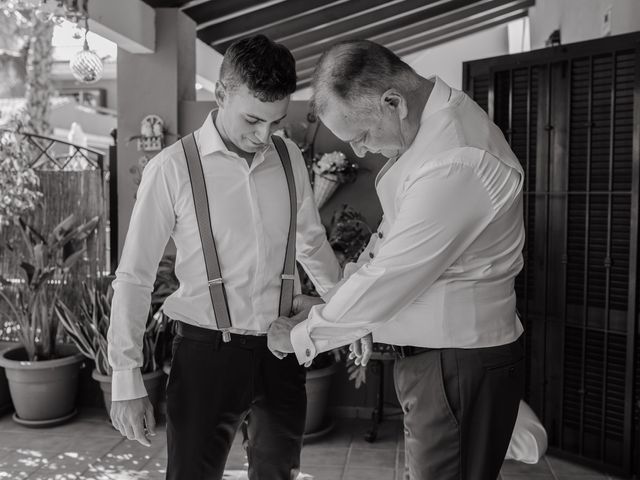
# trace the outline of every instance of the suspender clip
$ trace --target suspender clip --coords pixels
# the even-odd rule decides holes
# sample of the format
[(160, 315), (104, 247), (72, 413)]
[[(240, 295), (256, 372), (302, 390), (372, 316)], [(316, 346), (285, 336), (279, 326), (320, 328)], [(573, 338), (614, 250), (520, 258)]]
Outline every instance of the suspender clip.
[(231, 335), (229, 331), (227, 330), (223, 330), (222, 333), (223, 342), (225, 343), (229, 343), (231, 340)]
[(286, 274), (282, 274), (281, 276), (282, 280), (295, 280), (295, 275)]
[(217, 279), (212, 279), (208, 280), (208, 284), (211, 285), (223, 284), (223, 282), (222, 278), (215, 278)]

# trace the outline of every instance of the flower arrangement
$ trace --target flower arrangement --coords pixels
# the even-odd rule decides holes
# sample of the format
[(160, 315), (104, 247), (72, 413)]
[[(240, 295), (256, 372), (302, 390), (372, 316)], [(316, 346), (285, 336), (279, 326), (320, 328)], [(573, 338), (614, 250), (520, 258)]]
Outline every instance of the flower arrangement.
[(342, 184), (354, 182), (357, 176), (358, 169), (358, 165), (349, 161), (344, 153), (338, 151), (334, 151), (320, 156), (314, 161), (312, 169), (314, 176), (314, 195), (317, 207), (321, 208), (337, 189)]

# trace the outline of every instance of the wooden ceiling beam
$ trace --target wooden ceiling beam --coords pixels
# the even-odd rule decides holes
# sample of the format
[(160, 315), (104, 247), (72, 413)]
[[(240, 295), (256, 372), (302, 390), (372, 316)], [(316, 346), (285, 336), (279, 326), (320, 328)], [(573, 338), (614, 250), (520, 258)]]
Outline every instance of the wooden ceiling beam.
[(372, 40), (385, 45), (390, 44), (398, 40), (412, 38), (417, 35), (421, 35), (429, 31), (446, 26), (454, 22), (480, 17), (485, 18), (491, 16), (500, 16), (509, 12), (527, 8), (535, 4), (535, 0), (484, 0), (469, 5), (450, 13), (408, 26), (408, 27), (398, 30), (389, 31), (371, 38)]
[(230, 43), (245, 34), (261, 33), (279, 42), (288, 37), (312, 31), (322, 25), (341, 20), (348, 16), (374, 8), (389, 2), (389, 0), (367, 0), (361, 1), (339, 0), (319, 1), (309, 0), (305, 3), (293, 3), (287, 12), (288, 16), (274, 15), (275, 21), (268, 23), (262, 18), (255, 21), (249, 30), (245, 25), (239, 24), (219, 25), (225, 29), (214, 32), (221, 38), (211, 42), (211, 46), (220, 51), (226, 50)]
[[(245, 16), (249, 12), (257, 12), (276, 3), (286, 3), (285, 0), (212, 0), (200, 3), (196, 3), (189, 7), (182, 10), (193, 19), (198, 24), (198, 28), (205, 28), (226, 21), (231, 18), (241, 17)], [(255, 15), (260, 15), (260, 13), (255, 13)]]
[[(426, 32), (421, 35), (412, 37), (411, 39), (401, 40), (385, 45), (400, 56), (402, 56), (419, 51), (475, 33), (496, 26), (527, 16), (528, 11), (525, 7), (507, 12), (503, 12), (502, 15), (488, 15), (459, 21), (455, 24), (434, 31)], [(303, 68), (298, 67), (298, 88), (303, 88), (311, 83), (311, 76), (315, 67), (316, 59), (311, 67)]]
[(429, 18), (447, 13), (470, 3), (476, 3), (468, 0), (452, 0), (442, 1), (406, 0), (404, 1), (393, 1), (379, 7), (345, 16), (339, 20), (322, 25), (320, 24), (314, 29), (284, 38), (278, 39), (283, 43), (296, 55), (308, 56), (307, 51), (324, 50), (326, 45), (353, 38), (367, 38), (391, 30), (398, 29)]
[[(251, 15), (232, 19), (219, 23), (213, 27), (199, 28), (198, 35), (200, 39), (214, 47), (218, 51), (223, 52), (234, 41), (245, 36), (259, 33), (263, 33), (273, 39), (277, 38), (273, 32), (284, 30), (289, 32), (298, 31), (299, 25), (298, 20), (302, 18), (310, 18), (317, 23), (329, 11), (334, 11), (334, 8), (345, 4), (350, 4), (362, 3), (348, 0), (306, 0), (274, 5), (261, 10), (258, 15)], [(387, 0), (375, 0), (379, 2), (389, 1)]]
[[(450, 17), (446, 11), (442, 11), (439, 15), (429, 15), (429, 12), (422, 11), (406, 16), (394, 19), (383, 19), (365, 26), (350, 30), (337, 35), (323, 38), (313, 42), (307, 42), (305, 45), (298, 48), (292, 48), (292, 52), (296, 59), (300, 59), (320, 54), (332, 45), (342, 41), (357, 39), (374, 39), (389, 32), (409, 27), (415, 23), (426, 21), (434, 18), (441, 23), (456, 21), (466, 16), (463, 6), (462, 12), (458, 9), (450, 12)], [(506, 3), (508, 4), (503, 8), (519, 8), (518, 5), (529, 2), (529, 0), (517, 0)], [(496, 8), (491, 11), (498, 15), (502, 12), (502, 8)], [(460, 4), (456, 3), (456, 5), (470, 5), (469, 2), (461, 2)], [(482, 4), (487, 4), (483, 0)]]
[[(509, 12), (525, 8), (533, 4), (535, 0), (484, 0), (457, 10), (422, 21), (418, 23), (376, 35), (362, 37), (384, 45), (390, 44), (400, 39), (407, 39), (422, 35), (438, 29), (450, 27), (460, 21), (469, 20), (483, 21), (484, 19), (502, 15)], [(298, 72), (314, 67), (322, 53), (332, 45), (343, 39), (340, 39), (321, 49), (316, 49), (305, 57), (296, 55)]]
[(527, 16), (528, 12), (524, 10), (509, 13), (502, 17), (491, 19), (479, 24), (472, 24), (467, 27), (439, 36), (433, 39), (427, 38), (423, 40), (401, 46), (392, 47), (395, 52), (400, 56), (405, 56), (444, 43), (458, 39), (472, 34), (519, 19)]

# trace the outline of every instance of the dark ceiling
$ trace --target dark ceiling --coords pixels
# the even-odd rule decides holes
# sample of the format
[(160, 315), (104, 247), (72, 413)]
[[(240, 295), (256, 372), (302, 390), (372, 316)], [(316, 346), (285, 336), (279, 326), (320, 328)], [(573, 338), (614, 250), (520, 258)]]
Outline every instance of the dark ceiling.
[(199, 38), (221, 53), (235, 40), (251, 34), (262, 33), (287, 46), (296, 58), (299, 89), (309, 85), (312, 72), (322, 52), (335, 43), (351, 39), (369, 39), (382, 44), (402, 56), (525, 16), (536, 0), (265, 0), (144, 0), (153, 7), (178, 7), (197, 22)]

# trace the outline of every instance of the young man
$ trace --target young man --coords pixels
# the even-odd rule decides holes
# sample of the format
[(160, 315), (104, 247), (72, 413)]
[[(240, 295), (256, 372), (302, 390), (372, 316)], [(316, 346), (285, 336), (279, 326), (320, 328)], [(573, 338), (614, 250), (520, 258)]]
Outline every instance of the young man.
[[(266, 335), (269, 325), (282, 313), (281, 298), (284, 283), (293, 276), (282, 274), (288, 245), (295, 244), (297, 257), (322, 295), (337, 282), (342, 272), (329, 245), (316, 208), (305, 165), (298, 148), (287, 140), (288, 159), (278, 153), (270, 136), (286, 115), (290, 95), (296, 88), (295, 62), (288, 49), (260, 35), (235, 42), (226, 52), (215, 92), (219, 109), (211, 113), (194, 135), (196, 148), (190, 154), (200, 159), (206, 190), (204, 209), (208, 209), (221, 278), (213, 278), (207, 260), (212, 258), (211, 248), (202, 249), (206, 233), (196, 209), (194, 164), (187, 164), (188, 137), (162, 151), (144, 170), (116, 279), (109, 336), (109, 359), (113, 369), (113, 392), (112, 421), (122, 434), (147, 446), (154, 427), (153, 412), (141, 379), (142, 338), (157, 266), (170, 236), (177, 247), (175, 270), (181, 287), (165, 301), (164, 312), (178, 324), (167, 391), (167, 432), (168, 454), (167, 480), (210, 480), (222, 478), (226, 458), (238, 427), (249, 412), (248, 437), (249, 475), (251, 479), (290, 480), (298, 471), (306, 408), (305, 372), (293, 355), (280, 360), (268, 351)], [(223, 285), (223, 310), (216, 310), (209, 285)], [(230, 328), (223, 328), (221, 311), (229, 312)], [(297, 224), (290, 225), (293, 203), (297, 209)], [(297, 196), (290, 197), (292, 176)]]
[(370, 150), (390, 158), (375, 182), (384, 213), (384, 220), (357, 264), (345, 267), (345, 280), (328, 295), (326, 304), (313, 307), (307, 320), (294, 327), (296, 319), (282, 319), (271, 326), (269, 343), (274, 352), (295, 352), (301, 362), (307, 362), (318, 353), (357, 340), (355, 354), (361, 354), (361, 338), (365, 336), (364, 347), (370, 346), (370, 331), (377, 341), (395, 345), (399, 357), (395, 369), (396, 389), (404, 412), (406, 453), (412, 480), (495, 480), (504, 460), (523, 391), (523, 351), (519, 339), (523, 331), (515, 309), (514, 279), (521, 269), (524, 232), (522, 212), (523, 170), (499, 129), (467, 95), (450, 87), (438, 78), (424, 79), (389, 50), (370, 41), (346, 42), (331, 48), (320, 61), (314, 76), (314, 95), (317, 112), (324, 124), (361, 156)]

